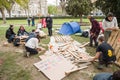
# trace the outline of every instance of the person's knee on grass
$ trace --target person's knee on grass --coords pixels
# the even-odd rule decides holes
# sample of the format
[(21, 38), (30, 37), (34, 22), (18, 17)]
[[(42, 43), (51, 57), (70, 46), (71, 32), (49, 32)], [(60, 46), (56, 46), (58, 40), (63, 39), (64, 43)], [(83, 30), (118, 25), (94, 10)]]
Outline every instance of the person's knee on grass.
[(37, 37), (33, 37), (28, 40), (25, 45), (25, 47), (26, 51), (30, 53), (31, 54), (38, 54), (38, 53), (40, 50), (39, 45), (38, 47), (40, 40), (40, 36), (38, 35), (35, 36)]

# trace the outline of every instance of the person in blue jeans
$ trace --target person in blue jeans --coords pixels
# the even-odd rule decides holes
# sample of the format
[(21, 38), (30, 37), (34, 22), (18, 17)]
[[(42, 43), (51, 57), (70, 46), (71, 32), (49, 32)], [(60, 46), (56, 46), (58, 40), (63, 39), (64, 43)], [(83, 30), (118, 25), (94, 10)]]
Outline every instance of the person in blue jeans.
[(116, 70), (113, 74), (111, 73), (102, 73), (96, 74), (93, 78), (93, 80), (120, 80), (120, 70), (117, 71)]
[(34, 15), (31, 20), (32, 20), (32, 26), (35, 26), (35, 20)]
[(6, 31), (6, 35), (5, 36), (8, 40), (9, 43), (13, 42), (14, 39), (16, 34), (15, 33), (13, 30), (13, 28), (14, 30), (13, 25), (10, 25), (9, 29)]

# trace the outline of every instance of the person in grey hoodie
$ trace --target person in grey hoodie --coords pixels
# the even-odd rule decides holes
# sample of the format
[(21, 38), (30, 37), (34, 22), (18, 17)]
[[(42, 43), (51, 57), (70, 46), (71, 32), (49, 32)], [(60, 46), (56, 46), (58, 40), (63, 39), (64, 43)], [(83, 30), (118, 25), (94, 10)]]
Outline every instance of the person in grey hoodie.
[(107, 42), (109, 37), (110, 37), (112, 31), (114, 31), (118, 29), (118, 23), (116, 17), (113, 16), (113, 13), (109, 12), (105, 19), (103, 20), (102, 25), (104, 29), (105, 42), (106, 41)]

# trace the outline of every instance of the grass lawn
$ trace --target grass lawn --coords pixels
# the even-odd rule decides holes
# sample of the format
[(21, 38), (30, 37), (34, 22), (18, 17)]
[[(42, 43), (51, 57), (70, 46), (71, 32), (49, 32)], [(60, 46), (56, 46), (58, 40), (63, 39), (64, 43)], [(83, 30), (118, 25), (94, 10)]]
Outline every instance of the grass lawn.
[[(78, 22), (81, 20), (79, 19), (53, 19), (53, 24), (63, 24), (65, 22), (75, 21)], [(7, 24), (19, 24), (24, 25), (22, 24), (27, 24), (27, 20), (26, 19), (24, 20), (7, 20)], [(83, 22), (89, 22), (89, 20), (87, 19), (83, 19)], [(35, 19), (35, 23), (36, 23), (40, 20), (37, 19)], [(4, 23), (2, 22), (4, 21), (0, 20), (0, 24)], [(102, 19), (97, 19), (98, 21), (102, 21)]]
[[(0, 59), (4, 59), (2, 60), (4, 61), (2, 65), (0, 65), (0, 80), (34, 80), (35, 78), (34, 79), (32, 78), (37, 76), (41, 77), (39, 73), (41, 73), (37, 71), (38, 73), (34, 74), (34, 72), (34, 70), (32, 73), (32, 70), (36, 69), (35, 68), (31, 62), (33, 61), (28, 62), (30, 63), (28, 67), (28, 69), (24, 68), (24, 66), (23, 65), (21, 66), (21, 64), (23, 64), (25, 65), (27, 62), (28, 61), (31, 59), (35, 60), (34, 59), (34, 57), (37, 62), (38, 62), (39, 58), (38, 59), (39, 54), (35, 56), (31, 56), (33, 57), (29, 59), (29, 60), (22, 57), (22, 54), (16, 54), (13, 48), (13, 46), (11, 46), (11, 50), (10, 51), (6, 49), (9, 49), (7, 48), (2, 48), (1, 46), (0, 52)], [(8, 28), (8, 25), (7, 26), (7, 27), (2, 26), (1, 28), (0, 26), (0, 42), (1, 40), (0, 45), (2, 46), (4, 44), (2, 43), (6, 41), (5, 36), (5, 32)], [(73, 35), (71, 35), (72, 38), (77, 41), (81, 43), (84, 43), (89, 41), (89, 38), (84, 38), (79, 36)], [(8, 23), (6, 24), (22, 24), (26, 24), (26, 20), (8, 20)], [(69, 19), (55, 19), (54, 22), (54, 24), (63, 24), (65, 22), (73, 21)], [(96, 48), (86, 47), (88, 53), (92, 54), (90, 55), (95, 55), (95, 49)], [(39, 43), (45, 44), (47, 45), (49, 42), (50, 37), (46, 36), (48, 37), (40, 40), (42, 41)], [(30, 32), (33, 29), (35, 29), (35, 27), (31, 27), (25, 26), (26, 31)], [(16, 33), (17, 33), (17, 32), (19, 28), (19, 26), (15, 26), (14, 29)], [(59, 27), (57, 26), (53, 26), (54, 30), (53, 33), (56, 33), (54, 32), (56, 28), (60, 28), (60, 25)], [(81, 26), (82, 29), (86, 29), (89, 27), (83, 26)], [(47, 29), (45, 28), (42, 30), (46, 33), (47, 33)], [(73, 19), (73, 20), (78, 21), (80, 20), (77, 19)], [(88, 20), (86, 19), (83, 20), (88, 22)], [(47, 80), (45, 79), (38, 79), (41, 80)], [(20, 61), (19, 59), (18, 61), (19, 57), (21, 57)], [(0, 21), (0, 25), (1, 23), (3, 21)], [(33, 77), (32, 74), (33, 74), (35, 75)], [(37, 57), (38, 60), (36, 60)], [(48, 47), (44, 47), (46, 48)], [(19, 63), (20, 65), (18, 65)], [(30, 70), (29, 68), (30, 66)], [(37, 78), (36, 80), (38, 80)], [(34, 64), (34, 61), (33, 62)]]
[(4, 53), (0, 52), (0, 60), (2, 58), (4, 61), (2, 65), (0, 67), (0, 80), (30, 80), (31, 79), (31, 75), (30, 75), (29, 71), (25, 70), (21, 67), (16, 64), (15, 60), (16, 56), (19, 56), (17, 55), (12, 56), (14, 55), (11, 55), (12, 53), (7, 52), (9, 53)]

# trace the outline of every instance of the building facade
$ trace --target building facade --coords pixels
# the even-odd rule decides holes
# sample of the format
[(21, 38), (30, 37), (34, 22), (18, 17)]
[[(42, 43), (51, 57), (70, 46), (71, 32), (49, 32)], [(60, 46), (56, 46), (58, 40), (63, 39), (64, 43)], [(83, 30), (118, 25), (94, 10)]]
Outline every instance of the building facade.
[[(47, 0), (30, 0), (29, 4), (28, 5), (28, 9), (26, 9), (26, 10), (21, 7), (19, 7), (21, 6), (16, 3), (13, 5), (11, 12), (11, 17), (21, 17), (34, 16), (46, 16), (48, 13), (47, 4)], [(5, 16), (8, 17), (9, 17), (9, 15), (7, 11), (5, 9), (4, 13), (5, 11)], [(0, 12), (0, 17), (2, 17), (1, 13)]]

